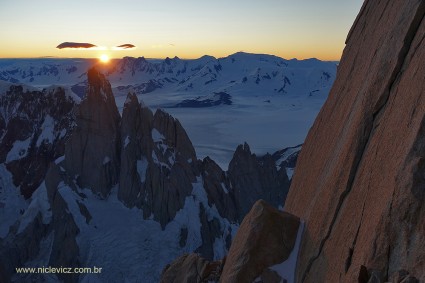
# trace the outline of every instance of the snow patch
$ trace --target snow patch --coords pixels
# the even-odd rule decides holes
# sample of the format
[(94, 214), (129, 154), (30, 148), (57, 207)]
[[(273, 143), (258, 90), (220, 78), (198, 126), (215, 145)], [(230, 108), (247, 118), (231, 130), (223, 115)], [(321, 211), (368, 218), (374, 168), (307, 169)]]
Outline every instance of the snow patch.
[(169, 150), (169, 147), (161, 141), (159, 142), (157, 142), (155, 143), (157, 147), (162, 153), (163, 154), (165, 154), (167, 150), (168, 148)]
[(295, 244), (293, 249), (288, 259), (285, 261), (279, 264), (270, 267), (270, 269), (276, 271), (282, 278), (286, 279), (288, 283), (295, 283), (295, 273), (298, 257), (304, 226), (305, 225), (303, 221), (302, 220), (299, 226), (299, 227)]
[[(132, 103), (131, 102), (131, 96), (129, 95), (127, 95), (127, 97), (124, 103), (124, 105)], [(134, 95), (135, 95), (135, 92), (133, 88), (131, 88), (128, 90), (129, 94)]]
[(300, 146), (292, 147), (286, 149), (282, 155), (276, 162), (277, 169), (279, 170), (281, 169), (280, 164), (285, 161), (295, 153), (301, 150), (302, 148), (301, 144)]
[(149, 164), (147, 159), (143, 157), (142, 158), (141, 160), (137, 160), (137, 171), (139, 175), (141, 182), (144, 183), (146, 179), (146, 172), (148, 165)]
[[(159, 161), (159, 160), (154, 150), (152, 150), (152, 158), (155, 164), (160, 165), (158, 166), (163, 166), (169, 169), (171, 169), (171, 168), (170, 165), (172, 165), (171, 166), (175, 163), (170, 163), (170, 164), (169, 166), (169, 164)], [(166, 148), (161, 147), (159, 148), (162, 148), (163, 152), (163, 155), (168, 147), (167, 148), (166, 146), (162, 144), (158, 144), (161, 146), (165, 146)], [(170, 160), (171, 159), (167, 160), (170, 161)], [(172, 159), (171, 160), (172, 162)]]
[(214, 259), (216, 260), (224, 258), (227, 254), (228, 252), (225, 241), (223, 241), (224, 236), (223, 238), (215, 238), (214, 245), (213, 244), (214, 255)]
[(171, 155), (168, 157), (168, 161), (171, 166), (172, 167), (175, 163), (176, 155), (177, 154), (173, 151)]
[(55, 161), (55, 163), (56, 165), (64, 161), (65, 160), (65, 156), (62, 156), (58, 157)]
[(53, 118), (49, 115), (46, 115), (46, 116), (40, 129), (42, 131), (41, 132), (40, 136), (39, 136), (36, 144), (38, 148), (43, 142), (46, 143), (53, 143), (54, 139), (54, 130), (55, 122)]
[(226, 187), (224, 183), (222, 182), (221, 181), (221, 186), (223, 190), (227, 195), (229, 192)]
[(295, 169), (296, 168), (286, 168), (286, 172), (289, 180), (291, 180), (293, 176)]
[(130, 142), (130, 139), (128, 135), (127, 135), (124, 141), (124, 148), (126, 148)]
[(105, 156), (103, 160), (103, 165), (105, 165), (111, 161), (110, 157), (109, 156)]
[(20, 224), (18, 230), (18, 234), (23, 232), (28, 225), (32, 222), (39, 213), (41, 213), (42, 219), (43, 224), (47, 224), (50, 223), (52, 216), (50, 205), (48, 198), (47, 193), (45, 182), (43, 182), (37, 190), (33, 194), (31, 198), (31, 202), (20, 220)]
[(104, 101), (107, 101), (107, 97), (108, 99), (107, 95), (101, 87), (100, 92), (100, 93)]
[(152, 158), (154, 162), (154, 163), (159, 164), (161, 164), (160, 161), (159, 161), (157, 156), (154, 150), (152, 150)]
[(165, 139), (165, 138), (157, 129), (153, 128), (152, 131), (151, 136), (152, 134), (152, 138), (155, 143), (159, 142), (163, 142)]
[(15, 141), (12, 148), (7, 155), (6, 159), (6, 163), (23, 158), (27, 155), (28, 150), (32, 139), (32, 136), (22, 141), (19, 140)]
[(64, 127), (64, 130), (63, 128), (59, 134), (59, 137), (57, 138), (62, 139), (64, 136), (65, 138), (65, 136), (67, 132), (67, 131)]

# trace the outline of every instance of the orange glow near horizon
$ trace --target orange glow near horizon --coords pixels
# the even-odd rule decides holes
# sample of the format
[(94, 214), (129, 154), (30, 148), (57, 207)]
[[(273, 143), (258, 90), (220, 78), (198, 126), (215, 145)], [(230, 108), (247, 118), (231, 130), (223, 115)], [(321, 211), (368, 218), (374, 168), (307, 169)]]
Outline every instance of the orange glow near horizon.
[(106, 54), (102, 54), (99, 58), (99, 59), (102, 63), (106, 63), (105, 64), (109, 62), (110, 59), (108, 55)]
[(119, 59), (127, 56), (132, 57), (140, 57), (162, 59), (168, 57), (172, 58), (176, 56), (182, 59), (196, 59), (206, 55), (213, 56), (216, 58), (226, 57), (240, 51), (249, 53), (274, 55), (286, 59), (301, 59), (316, 58), (322, 60), (339, 61), (345, 44), (336, 44), (330, 48), (317, 45), (313, 50), (308, 48), (309, 45), (294, 46), (294, 45), (280, 48), (253, 48), (255, 47), (240, 49), (235, 48), (229, 49), (215, 49), (211, 47), (203, 49), (187, 48), (165, 48), (161, 49), (149, 48), (140, 48), (137, 50), (127, 50), (121, 51), (111, 50), (107, 50), (108, 53), (99, 54), (97, 50), (58, 50), (53, 48), (24, 50), (26, 49), (15, 50), (11, 49), (7, 50), (2, 50), (0, 54), (0, 58), (41, 58), (45, 57), (60, 58), (98, 58), (102, 63), (106, 63), (112, 59)]

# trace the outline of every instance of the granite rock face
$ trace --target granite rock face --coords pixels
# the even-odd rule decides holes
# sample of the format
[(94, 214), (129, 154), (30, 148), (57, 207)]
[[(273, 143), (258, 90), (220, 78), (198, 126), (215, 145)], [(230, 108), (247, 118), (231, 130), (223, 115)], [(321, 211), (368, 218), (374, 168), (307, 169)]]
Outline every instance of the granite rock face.
[(181, 157), (186, 159), (189, 162), (195, 163), (197, 159), (193, 146), (187, 134), (178, 120), (173, 118), (172, 116), (165, 112), (160, 109), (158, 109), (155, 113), (153, 121), (153, 126), (159, 133), (163, 135), (165, 139), (163, 141), (167, 146), (175, 148)]
[(287, 211), (305, 220), (306, 225), (297, 270), (297, 282), (357, 282), (363, 266), (381, 275), (383, 280), (390, 280), (397, 271), (404, 270), (421, 281), (425, 281), (425, 251), (422, 245), (425, 241), (424, 171), (425, 139), (425, 44), (423, 40), (425, 33), (425, 2), (420, 0), (396, 1), (376, 1), (366, 0), (347, 38), (346, 46), (338, 70), (336, 81), (327, 100), (309, 133), (300, 156), (285, 207)]
[(118, 196), (127, 206), (132, 207), (136, 206), (142, 209), (145, 218), (152, 216), (155, 220), (160, 222), (163, 227), (174, 218), (176, 212), (182, 208), (186, 197), (190, 195), (193, 188), (192, 183), (196, 182), (196, 177), (198, 173), (196, 154), (191, 142), (178, 120), (161, 110), (157, 110), (155, 115), (146, 107), (140, 104), (135, 94), (129, 94), (124, 106), (121, 130), (121, 137), (122, 147), (121, 154), (120, 179)]
[(211, 204), (215, 204), (220, 215), (227, 218), (233, 222), (237, 222), (238, 218), (238, 214), (236, 206), (236, 200), (234, 199), (234, 195), (229, 192), (230, 186), (229, 178), (227, 176), (226, 172), (221, 169), (211, 158), (207, 157), (202, 160), (201, 169), (204, 187), (207, 193), (209, 202)]
[(244, 145), (239, 145), (236, 150), (232, 159), (229, 165), (229, 169), (227, 173), (229, 180), (229, 191), (233, 194), (236, 204), (237, 216), (240, 222), (244, 217), (248, 213), (252, 206), (258, 199), (262, 199), (276, 207), (282, 204), (277, 201), (285, 199), (288, 192), (289, 184), (289, 180), (285, 168), (278, 169), (272, 156), (268, 154), (260, 158), (251, 153), (249, 146), (245, 143)]
[(73, 131), (70, 138), (67, 142), (65, 150), (65, 168), (68, 174), (75, 177), (80, 187), (87, 187), (105, 199), (108, 195), (113, 185), (118, 184), (120, 158), (119, 154), (120, 146), (120, 122), (121, 120), (110, 85), (103, 74), (99, 73), (94, 67), (88, 71), (88, 90), (86, 98), (81, 103), (76, 111), (76, 126)]
[(153, 117), (152, 126), (152, 139), (154, 144), (154, 148), (150, 154), (152, 161), (146, 172), (146, 186), (144, 194), (146, 202), (143, 208), (144, 214), (147, 217), (153, 214), (155, 220), (159, 221), (163, 227), (174, 218), (176, 212), (182, 208), (185, 202), (185, 198), (190, 195), (193, 189), (193, 183), (197, 180), (196, 176), (199, 175), (197, 168), (197, 160), (195, 151), (186, 133), (182, 127), (179, 121), (158, 108)]
[(121, 142), (122, 146), (121, 151), (120, 181), (119, 183), (118, 198), (129, 207), (140, 206), (144, 203), (142, 193), (146, 177), (146, 171), (149, 159), (152, 162), (151, 153), (154, 145), (151, 137), (153, 114), (148, 108), (142, 107), (137, 98), (134, 94), (129, 94), (125, 103), (122, 116), (121, 133)]

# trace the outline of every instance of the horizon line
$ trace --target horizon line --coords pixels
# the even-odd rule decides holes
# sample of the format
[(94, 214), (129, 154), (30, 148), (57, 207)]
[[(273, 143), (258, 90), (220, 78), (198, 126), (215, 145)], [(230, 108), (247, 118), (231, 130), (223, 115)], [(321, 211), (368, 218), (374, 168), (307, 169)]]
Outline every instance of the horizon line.
[[(240, 53), (248, 54), (253, 55), (261, 55), (272, 56), (277, 57), (281, 59), (290, 61), (291, 60), (297, 60), (301, 61), (308, 60), (315, 60), (331, 62), (339, 62), (341, 58), (337, 59), (321, 59), (317, 57), (309, 57), (299, 58), (295, 57), (291, 58), (285, 58), (277, 55), (264, 53), (253, 53), (241, 51), (237, 51), (239, 52), (232, 53), (226, 56), (221, 57), (217, 57), (210, 55), (206, 54), (199, 57), (191, 58), (184, 58), (176, 56), (171, 57), (167, 56), (163, 57), (152, 57), (136, 56), (110, 57), (109, 60), (120, 60), (127, 57), (130, 58), (143, 58), (147, 60), (161, 60), (172, 59), (177, 58), (183, 60), (195, 60), (199, 59), (203, 57), (212, 57), (218, 59), (226, 58), (233, 55)], [(48, 56), (38, 56), (36, 57), (0, 57), (0, 60), (6, 60), (8, 59), (13, 60), (36, 59), (71, 59), (94, 60), (99, 60), (99, 57), (70, 57)]]

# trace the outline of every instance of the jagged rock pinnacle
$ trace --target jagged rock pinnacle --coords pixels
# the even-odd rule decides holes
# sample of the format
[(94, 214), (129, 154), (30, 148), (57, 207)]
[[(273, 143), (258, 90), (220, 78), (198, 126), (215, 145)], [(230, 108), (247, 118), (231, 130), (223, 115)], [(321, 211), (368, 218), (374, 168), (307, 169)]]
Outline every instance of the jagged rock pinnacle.
[(87, 187), (104, 197), (108, 195), (112, 186), (118, 182), (119, 168), (119, 155), (120, 143), (119, 130), (121, 117), (120, 116), (113, 95), (110, 84), (106, 79), (104, 75), (98, 72), (94, 67), (87, 72), (89, 85), (86, 98), (82, 101), (77, 110), (77, 125), (66, 145), (65, 154), (66, 171), (77, 179), (78, 184), (82, 187)]

